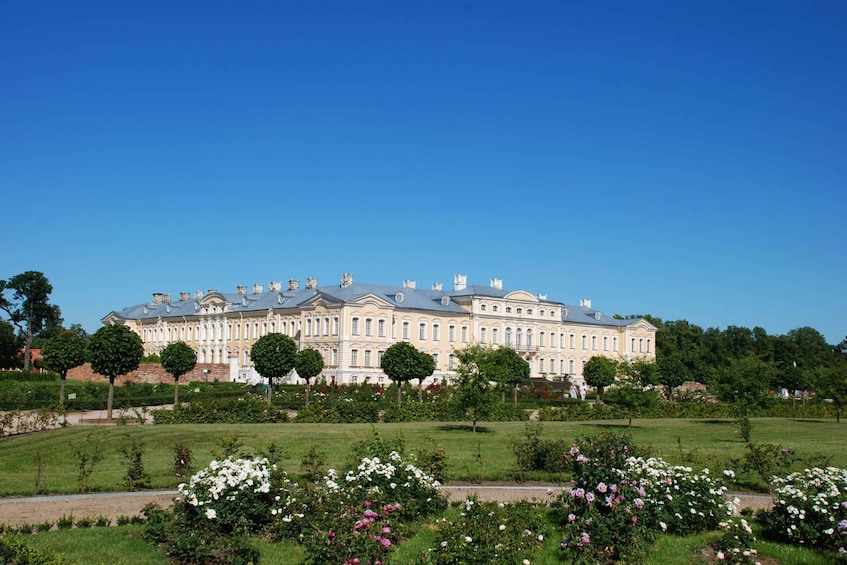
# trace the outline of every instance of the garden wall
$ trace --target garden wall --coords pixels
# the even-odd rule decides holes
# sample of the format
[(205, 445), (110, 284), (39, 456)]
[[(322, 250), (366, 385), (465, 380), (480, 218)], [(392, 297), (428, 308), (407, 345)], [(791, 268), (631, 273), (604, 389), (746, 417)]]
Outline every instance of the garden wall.
[[(173, 383), (173, 377), (163, 369), (160, 363), (142, 363), (137, 370), (116, 379), (116, 384), (121, 385), (128, 382), (137, 383)], [(196, 381), (215, 381), (230, 382), (230, 369), (228, 365), (212, 364), (202, 364), (198, 363), (192, 371), (180, 378), (181, 383)], [(75, 380), (92, 382), (108, 382), (108, 378), (92, 371), (90, 364), (86, 363), (69, 371), (67, 378)], [(209, 369), (209, 374), (203, 373), (204, 369)]]

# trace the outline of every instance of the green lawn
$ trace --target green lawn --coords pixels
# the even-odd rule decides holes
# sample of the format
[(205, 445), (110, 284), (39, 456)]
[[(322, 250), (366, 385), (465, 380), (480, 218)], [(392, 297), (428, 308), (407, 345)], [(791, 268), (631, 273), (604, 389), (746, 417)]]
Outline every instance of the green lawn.
[[(101, 460), (94, 468), (88, 483), (93, 491), (123, 491), (127, 463), (120, 450), (129, 445), (130, 437), (143, 443), (143, 463), (151, 477), (150, 488), (175, 488), (182, 480), (173, 473), (174, 446), (180, 442), (192, 448), (195, 470), (205, 467), (212, 458), (212, 450), (221, 450), (217, 442), (238, 435), (243, 443), (242, 452), (257, 454), (273, 443), (286, 455), (280, 465), (291, 474), (299, 477), (301, 459), (313, 446), (325, 453), (327, 467), (342, 468), (349, 460), (353, 443), (370, 438), (375, 429), (387, 440), (402, 436), (410, 453), (442, 446), (447, 456), (447, 480), (511, 480), (515, 478), (514, 457), (509, 448), (509, 442), (523, 437), (526, 423), (483, 423), (478, 433), (472, 434), (468, 423), (424, 423), (391, 424), (306, 424), (216, 425), (78, 426), (0, 439), (0, 461), (4, 462), (0, 476), (0, 496), (32, 495), (37, 479), (42, 493), (73, 493), (79, 491), (78, 462), (72, 447), (92, 450), (99, 440)], [(672, 463), (719, 470), (732, 467), (731, 459), (744, 456), (745, 446), (737, 432), (739, 427), (730, 420), (635, 420), (632, 428), (626, 428), (626, 421), (544, 422), (542, 437), (570, 441), (582, 435), (592, 435), (609, 430), (630, 433), (636, 444)], [(847, 425), (825, 420), (807, 420), (765, 418), (753, 420), (752, 438), (755, 442), (779, 444), (795, 448), (797, 469), (812, 465), (847, 467), (847, 452), (843, 448), (847, 439)], [(554, 480), (566, 478), (533, 475), (526, 478)]]

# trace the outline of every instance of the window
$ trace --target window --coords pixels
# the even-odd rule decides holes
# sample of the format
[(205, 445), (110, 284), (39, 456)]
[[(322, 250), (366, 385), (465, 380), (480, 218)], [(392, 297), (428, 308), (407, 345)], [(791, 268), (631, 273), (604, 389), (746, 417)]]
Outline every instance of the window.
[[(250, 338), (250, 327), (249, 323), (245, 323), (244, 330), (244, 339), (249, 340)], [(198, 330), (198, 334), (199, 336), (199, 332)]]
[(516, 310), (516, 312), (518, 315), (522, 315), (523, 313), (523, 308), (518, 307)]
[(523, 332), (521, 329), (517, 329), (516, 332), (516, 348), (520, 349), (522, 347), (523, 343)]
[(546, 345), (546, 333), (542, 331), (539, 335), (539, 346), (541, 347), (545, 347)]
[(404, 321), (402, 325), (402, 338), (406, 340), (410, 339), (410, 324), (408, 321)]
[(511, 346), (512, 342), (512, 332), (511, 328), (506, 328), (505, 331), (505, 342), (504, 342), (506, 346)]
[(437, 353), (433, 353), (432, 356), (436, 368), (437, 370), (438, 364), (438, 355)]
[(468, 341), (468, 327), (466, 326), (462, 326), (461, 331), (462, 344), (463, 343), (467, 343)]
[(351, 352), (351, 359), (350, 366), (355, 367), (359, 365), (358, 353), (359, 353), (357, 349), (352, 349)]
[(312, 321), (311, 319), (307, 319), (306, 321), (306, 325), (305, 336), (311, 336)]
[(331, 351), (331, 365), (336, 366), (338, 365), (338, 349), (333, 348)]
[(377, 353), (377, 366), (380, 367), (381, 367), (382, 358), (384, 351), (382, 350), (378, 350)]
[(618, 339), (617, 337), (613, 337), (613, 339), (612, 344), (613, 342), (612, 349), (615, 352), (619, 351), (618, 350)]
[(423, 341), (426, 340), (426, 324), (424, 323), (420, 323), (419, 326), (419, 340)]
[(574, 360), (570, 359), (572, 360), (569, 360), (569, 373), (570, 375), (574, 375), (575, 373), (574, 368), (575, 370), (574, 364)]
[(487, 311), (487, 305), (485, 304), (481, 304), (480, 309), (482, 312)]
[(364, 366), (367, 367), (371, 367), (371, 350), (365, 350), (364, 353)]
[(484, 344), (485, 343), (487, 342), (487, 328), (483, 327), (481, 328), (480, 329), (480, 342)]
[(368, 317), (365, 321), (365, 336), (370, 337), (373, 335), (372, 328), (372, 324), (373, 320), (369, 318)]
[(438, 324), (433, 324), (432, 331), (432, 340), (435, 341), (439, 341), (440, 337), (440, 325)]
[(647, 343), (646, 341), (647, 347), (647, 353), (651, 353), (651, 339), (647, 339)]
[(333, 321), (333, 335), (335, 336), (339, 335), (339, 318), (334, 316)]
[(330, 321), (328, 317), (324, 319), (324, 335), (327, 336), (329, 335), (330, 327)]
[(314, 334), (317, 338), (320, 334), (321, 321), (320, 318), (316, 318), (315, 321), (315, 325)]
[(498, 344), (499, 342), (498, 328), (493, 328), (492, 331), (492, 343), (494, 344)]
[(569, 336), (569, 348), (573, 350), (574, 348), (575, 350), (575, 334), (571, 333)]
[(587, 337), (584, 333), (581, 337), (581, 344), (582, 350), (587, 350)]
[(596, 351), (597, 349), (597, 338), (596, 336), (592, 336), (591, 341), (592, 346), (592, 350)]
[(637, 339), (633, 338), (631, 340), (631, 352), (635, 352), (636, 350), (636, 340)]
[(359, 336), (359, 318), (357, 317), (353, 317), (351, 321), (351, 334), (355, 336)]
[(499, 306), (497, 305), (493, 305), (492, 307), (492, 311), (496, 313), (497, 312), (499, 312)]
[(385, 320), (380, 319), (382, 320), (378, 320), (378, 337), (385, 337)]
[(227, 340), (231, 340), (232, 338), (232, 332), (233, 328), (231, 323), (227, 324)]
[(455, 356), (451, 353), (448, 357), (448, 368), (449, 370), (453, 370), (455, 368), (456, 360)]
[(357, 375), (353, 375), (351, 378), (351, 384), (357, 384), (358, 382), (358, 377)]
[(509, 306), (507, 306), (505, 310), (505, 313), (510, 314), (512, 313), (512, 308)]
[(644, 342), (643, 338), (641, 339), (639, 339), (639, 343), (638, 350), (639, 352), (643, 352), (643, 348)]
[(608, 351), (608, 336), (604, 336), (603, 339), (603, 351)]
[(554, 359), (550, 359), (549, 362), (549, 371), (552, 373), (556, 372), (555, 371), (555, 361)]
[(531, 309), (527, 309), (527, 315), (532, 316), (534, 311), (530, 308)]
[(540, 317), (543, 317), (545, 315), (545, 311), (544, 309), (540, 309), (539, 314)]
[(451, 342), (455, 342), (455, 326), (453, 325), (449, 325), (448, 328), (448, 341)]

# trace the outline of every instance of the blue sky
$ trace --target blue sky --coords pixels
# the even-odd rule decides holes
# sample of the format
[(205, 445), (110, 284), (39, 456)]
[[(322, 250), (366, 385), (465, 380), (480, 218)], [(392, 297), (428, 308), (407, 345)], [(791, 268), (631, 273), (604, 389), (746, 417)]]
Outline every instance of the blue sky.
[(150, 300), (153, 293), (214, 288), (231, 293), (238, 285), (315, 276), (321, 285), (337, 284), (345, 271), (361, 282), (401, 284), (404, 278), (451, 287), (455, 273), (467, 274), (470, 284), (488, 284), (491, 278), (570, 304), (589, 298), (606, 313), (645, 313), (708, 327), (763, 326), (771, 335), (810, 325), (835, 344), (847, 335), (845, 237), (847, 230), (847, 4), (840, 2), (481, 2), (78, 2), (6, 0), (0, 4), (0, 157), (2, 279), (30, 269), (42, 271), (54, 285), (53, 298), (67, 321), (94, 331), (108, 312)]

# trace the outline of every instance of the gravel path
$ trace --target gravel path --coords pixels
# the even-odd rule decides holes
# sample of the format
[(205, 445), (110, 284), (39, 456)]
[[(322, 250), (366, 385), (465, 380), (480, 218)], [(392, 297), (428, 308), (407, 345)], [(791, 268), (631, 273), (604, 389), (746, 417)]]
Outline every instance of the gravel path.
[[(31, 524), (56, 521), (63, 516), (72, 515), (76, 518), (103, 516), (110, 518), (113, 524), (119, 516), (136, 516), (147, 503), (157, 503), (165, 508), (169, 507), (176, 495), (177, 491), (144, 491), (142, 492), (99, 493), (84, 495), (56, 495), (21, 498), (0, 498), (0, 523), (16, 526), (26, 523)], [(450, 484), (442, 487), (451, 501), (462, 501), (472, 494), (484, 501), (507, 501), (524, 500), (551, 501), (562, 491), (562, 486), (536, 484), (532, 485), (498, 484)], [(740, 499), (740, 508), (769, 508), (772, 500), (768, 495), (750, 494), (732, 494)]]

